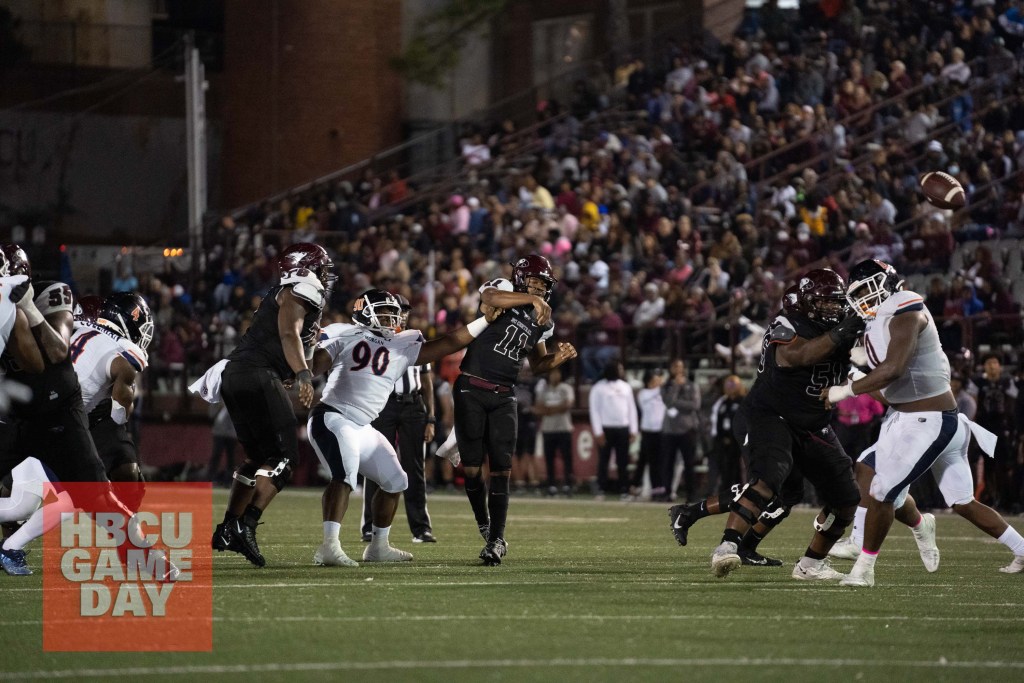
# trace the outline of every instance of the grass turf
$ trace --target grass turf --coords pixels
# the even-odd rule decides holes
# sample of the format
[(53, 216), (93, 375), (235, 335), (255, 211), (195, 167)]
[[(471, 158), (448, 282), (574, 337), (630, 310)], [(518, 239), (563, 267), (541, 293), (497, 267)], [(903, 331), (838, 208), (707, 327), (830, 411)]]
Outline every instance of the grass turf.
[[(392, 544), (415, 553), (415, 562), (396, 565), (364, 565), (357, 569), (313, 567), (310, 558), (321, 537), (319, 491), (283, 492), (266, 515), (258, 535), (269, 566), (259, 571), (233, 552), (215, 555), (214, 646), (213, 653), (42, 653), (41, 648), (41, 575), (24, 578), (0, 575), (0, 679), (65, 677), (77, 680), (198, 679), (281, 681), (338, 679), (444, 681), (514, 680), (663, 681), (740, 675), (760, 681), (847, 680), (885, 676), (895, 680), (960, 681), (986, 673), (1000, 680), (1024, 679), (1024, 574), (1008, 575), (996, 571), (1012, 559), (1008, 551), (954, 515), (937, 515), (942, 565), (935, 575), (924, 572), (909, 531), (896, 523), (879, 559), (874, 589), (848, 589), (831, 582), (809, 584), (790, 579), (790, 570), (811, 536), (811, 510), (799, 510), (763, 544), (762, 552), (786, 559), (783, 569), (744, 567), (724, 581), (710, 575), (708, 556), (720, 537), (724, 516), (701, 521), (691, 530), (689, 546), (678, 548), (669, 530), (665, 505), (512, 497), (508, 534), (510, 552), (501, 568), (482, 567), (476, 557), (482, 546), (464, 496), (433, 496), (429, 504), (439, 544), (412, 544), (401, 510), (392, 533)], [(342, 532), (342, 544), (353, 558), (361, 557), (356, 500)], [(215, 512), (219, 517), (225, 497), (216, 495)]]

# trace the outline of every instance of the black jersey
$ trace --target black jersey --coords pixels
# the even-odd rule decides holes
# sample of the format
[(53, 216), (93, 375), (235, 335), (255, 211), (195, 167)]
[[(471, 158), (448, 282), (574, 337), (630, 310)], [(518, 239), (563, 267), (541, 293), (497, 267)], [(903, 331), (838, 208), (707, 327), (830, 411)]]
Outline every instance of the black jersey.
[(552, 336), (554, 328), (553, 322), (541, 327), (534, 320), (532, 307), (509, 308), (492, 323), (468, 346), (460, 368), (463, 372), (494, 383), (510, 386), (515, 384), (524, 361), (539, 341), (545, 341)]
[[(292, 379), (294, 374), (285, 357), (278, 329), (279, 304), (276, 297), (285, 286), (279, 285), (272, 288), (260, 303), (249, 328), (236, 347), (228, 357), (229, 361), (250, 365), (254, 367), (271, 369), (283, 380)], [(316, 343), (319, 333), (319, 324), (322, 313), (322, 305), (317, 306), (304, 297), (302, 299), (308, 309), (302, 324), (301, 337), (305, 351), (313, 347)]]
[(836, 348), (828, 358), (811, 366), (780, 367), (775, 359), (778, 346), (790, 343), (798, 337), (811, 340), (825, 332), (804, 316), (779, 314), (770, 324), (763, 337), (761, 357), (755, 382), (747, 398), (749, 406), (774, 412), (798, 428), (816, 431), (829, 425), (831, 410), (826, 409), (820, 395), (824, 388), (844, 383), (850, 368), (849, 352), (852, 344), (845, 344)]
[[(45, 352), (41, 352), (45, 369), (40, 373), (31, 373), (23, 371), (8, 353), (3, 354), (2, 364), (7, 378), (25, 385), (32, 390), (32, 399), (27, 403), (12, 403), (11, 412), (14, 417), (23, 417), (65, 409), (69, 406), (81, 402), (81, 388), (71, 360), (71, 351), (61, 361), (54, 364), (49, 361)], [(62, 282), (42, 281), (34, 283), (35, 305), (44, 316), (60, 312), (72, 313), (74, 304), (70, 288)]]

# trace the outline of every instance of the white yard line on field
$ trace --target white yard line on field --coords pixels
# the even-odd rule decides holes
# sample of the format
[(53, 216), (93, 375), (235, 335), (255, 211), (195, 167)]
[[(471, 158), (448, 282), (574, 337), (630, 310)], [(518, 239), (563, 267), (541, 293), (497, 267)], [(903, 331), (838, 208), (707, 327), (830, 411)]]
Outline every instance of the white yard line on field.
[(722, 666), (807, 668), (812, 667), (897, 667), (917, 669), (978, 669), (983, 670), (1024, 669), (1024, 662), (1001, 661), (893, 660), (872, 659), (748, 658), (557, 658), (551, 659), (456, 660), (442, 661), (404, 660), (365, 662), (358, 661), (204, 665), (87, 669), (68, 669), (0, 672), (0, 680), (30, 680), (68, 678), (121, 678), (159, 676), (189, 676), (219, 674), (242, 674), (292, 672), (358, 671), (411, 670), (422, 669), (457, 669), (544, 668), (647, 667)]

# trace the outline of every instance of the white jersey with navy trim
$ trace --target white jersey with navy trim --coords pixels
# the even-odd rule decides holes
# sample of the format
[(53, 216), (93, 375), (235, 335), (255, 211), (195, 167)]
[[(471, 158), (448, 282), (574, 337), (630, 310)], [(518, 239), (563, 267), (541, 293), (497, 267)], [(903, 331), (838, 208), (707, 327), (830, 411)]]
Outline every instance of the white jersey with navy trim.
[(930, 313), (924, 306), (923, 296), (911, 291), (901, 291), (893, 294), (878, 307), (874, 318), (867, 322), (864, 334), (864, 345), (869, 367), (873, 369), (885, 361), (890, 341), (890, 325), (895, 316), (918, 310), (924, 313), (928, 321), (924, 329), (919, 333), (917, 348), (904, 374), (880, 392), (890, 404), (900, 404), (940, 395), (950, 390), (950, 368), (948, 360), (942, 349), (937, 329)]
[(111, 370), (114, 360), (119, 357), (123, 358), (138, 372), (145, 370), (148, 360), (146, 352), (128, 339), (97, 325), (86, 322), (76, 323), (69, 347), (69, 353), (82, 389), (82, 398), (86, 413), (90, 412), (104, 399), (110, 398), (113, 381)]
[(0, 354), (4, 351), (15, 326), (17, 311), (17, 306), (11, 299), (11, 292), (16, 286), (25, 282), (28, 278), (24, 275), (0, 277)]
[(344, 415), (357, 425), (369, 425), (380, 413), (394, 389), (397, 382), (417, 359), (424, 340), (423, 335), (417, 330), (408, 330), (389, 337), (384, 337), (363, 326), (353, 324), (337, 323), (323, 328), (319, 346), (330, 355), (332, 364), (321, 400)]

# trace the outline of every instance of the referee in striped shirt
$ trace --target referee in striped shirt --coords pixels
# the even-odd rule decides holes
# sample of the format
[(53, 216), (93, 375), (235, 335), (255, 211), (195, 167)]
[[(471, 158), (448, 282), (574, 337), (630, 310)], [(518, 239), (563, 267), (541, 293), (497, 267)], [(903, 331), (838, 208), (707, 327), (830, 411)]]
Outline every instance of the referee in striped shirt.
[[(434, 439), (435, 423), (433, 382), (429, 364), (422, 366), (410, 366), (396, 385), (386, 405), (372, 425), (396, 447), (401, 465), (408, 476), (409, 482), (404, 494), (405, 510), (414, 542), (436, 543), (426, 505), (426, 485), (424, 471), (425, 446)], [(364, 479), (364, 499), (362, 533), (363, 542), (371, 540), (371, 501), (378, 487), (370, 479)], [(403, 311), (402, 329), (407, 328), (407, 320), (411, 307), (405, 296), (397, 295)]]

